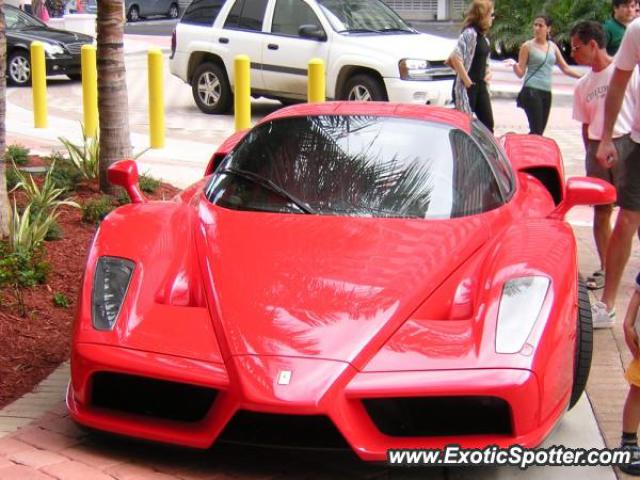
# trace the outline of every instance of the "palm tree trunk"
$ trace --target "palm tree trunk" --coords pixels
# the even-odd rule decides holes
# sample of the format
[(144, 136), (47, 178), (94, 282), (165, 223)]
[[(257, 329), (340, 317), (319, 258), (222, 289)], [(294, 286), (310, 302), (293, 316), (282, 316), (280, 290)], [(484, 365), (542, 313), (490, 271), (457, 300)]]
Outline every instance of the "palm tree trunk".
[(123, 0), (102, 0), (97, 3), (98, 7), (97, 18), (97, 65), (98, 87), (98, 101), (100, 136), (100, 190), (109, 194), (113, 188), (108, 182), (106, 173), (109, 166), (119, 160), (131, 157), (131, 147), (129, 131), (128, 102), (124, 56), (124, 29)]
[(4, 0), (0, 0), (0, 238), (6, 238), (9, 234), (9, 222), (11, 211), (7, 190), (6, 179), (6, 164), (5, 160), (6, 138), (6, 131), (5, 127), (6, 115), (6, 29), (4, 11)]

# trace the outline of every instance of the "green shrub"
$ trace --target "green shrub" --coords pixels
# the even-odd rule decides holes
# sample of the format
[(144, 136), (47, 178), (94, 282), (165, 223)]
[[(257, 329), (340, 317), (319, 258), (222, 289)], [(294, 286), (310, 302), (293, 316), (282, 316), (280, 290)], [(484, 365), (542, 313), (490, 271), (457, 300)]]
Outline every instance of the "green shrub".
[(60, 240), (64, 237), (63, 232), (58, 222), (54, 220), (49, 227), (45, 236), (45, 241), (56, 241)]
[(30, 250), (20, 247), (14, 249), (8, 242), (0, 242), (0, 286), (7, 286), (11, 288), (14, 294), (21, 315), (25, 317), (26, 311), (22, 289), (45, 283), (47, 275), (50, 269), (49, 264), (43, 260), (44, 255), (44, 251), (40, 248)]
[(148, 193), (155, 193), (160, 186), (161, 182), (157, 179), (149, 175), (145, 174), (141, 174), (139, 178), (139, 182), (140, 188), (143, 192)]
[(58, 215), (55, 211), (47, 212), (43, 210), (39, 210), (36, 214), (31, 214), (33, 206), (30, 202), (21, 214), (14, 200), (12, 216), (9, 223), (9, 243), (11, 251), (14, 252), (21, 250), (28, 251), (34, 251), (40, 248), (46, 237), (48, 231), (56, 220)]
[(16, 172), (15, 167), (6, 165), (6, 178), (7, 190), (13, 190), (19, 182), (20, 178)]
[(127, 193), (124, 189), (120, 187), (116, 187), (115, 192), (116, 202), (120, 205), (124, 205), (130, 203), (131, 203), (131, 201)]
[(68, 152), (70, 162), (73, 164), (82, 177), (88, 180), (98, 180), (99, 176), (99, 139), (97, 134), (95, 138), (85, 136), (83, 132), (83, 143), (79, 145), (73, 144), (69, 140), (59, 137), (59, 139)]
[(61, 308), (67, 308), (70, 306), (70, 302), (66, 295), (65, 294), (60, 292), (55, 292), (53, 298), (53, 302), (56, 307)]
[(106, 195), (104, 195), (97, 199), (93, 199), (88, 201), (81, 206), (82, 212), (82, 221), (89, 223), (98, 223), (105, 218), (108, 213), (115, 209), (112, 198)]
[(7, 147), (5, 155), (5, 161), (8, 163), (13, 163), (17, 165), (26, 165), (28, 162), (28, 157), (30, 150), (22, 145), (16, 144), (12, 144)]
[(82, 179), (82, 175), (74, 165), (66, 158), (59, 154), (53, 154), (49, 159), (51, 180), (56, 188), (63, 189), (65, 193), (76, 190), (78, 184)]

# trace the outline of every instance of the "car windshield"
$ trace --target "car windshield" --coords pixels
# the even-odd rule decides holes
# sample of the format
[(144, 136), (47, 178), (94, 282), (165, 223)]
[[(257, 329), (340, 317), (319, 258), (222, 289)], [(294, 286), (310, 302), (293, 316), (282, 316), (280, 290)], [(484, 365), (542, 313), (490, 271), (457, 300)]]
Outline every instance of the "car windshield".
[(353, 33), (368, 32), (393, 32), (404, 31), (413, 33), (415, 31), (403, 19), (384, 3), (378, 0), (319, 0), (318, 3), (334, 30), (343, 33), (349, 32)]
[(206, 187), (205, 194), (212, 203), (229, 209), (303, 214), (434, 219), (468, 216), (496, 208), (504, 203), (504, 198), (492, 169), (477, 142), (468, 134), (451, 126), (422, 120), (390, 117), (328, 115), (284, 118), (264, 123), (253, 129), (222, 162)]
[(5, 16), (6, 26), (8, 30), (20, 30), (32, 28), (41, 28), (45, 26), (43, 23), (27, 14), (15, 8), (5, 7)]

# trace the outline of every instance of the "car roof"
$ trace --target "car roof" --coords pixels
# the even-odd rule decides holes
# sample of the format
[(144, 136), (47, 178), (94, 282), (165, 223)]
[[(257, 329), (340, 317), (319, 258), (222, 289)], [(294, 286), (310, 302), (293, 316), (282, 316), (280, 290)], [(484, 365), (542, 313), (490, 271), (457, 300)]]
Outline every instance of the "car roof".
[(295, 105), (281, 109), (265, 117), (260, 123), (283, 118), (302, 116), (341, 115), (367, 115), (406, 118), (431, 121), (460, 129), (469, 134), (471, 133), (471, 118), (468, 114), (452, 109), (440, 107), (414, 104), (403, 104), (384, 102), (362, 102), (340, 101)]

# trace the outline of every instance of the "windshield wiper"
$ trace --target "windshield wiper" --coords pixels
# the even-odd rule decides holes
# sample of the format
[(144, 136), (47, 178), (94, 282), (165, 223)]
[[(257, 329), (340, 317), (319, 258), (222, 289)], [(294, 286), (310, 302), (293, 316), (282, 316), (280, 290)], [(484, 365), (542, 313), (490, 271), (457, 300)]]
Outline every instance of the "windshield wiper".
[(314, 210), (306, 203), (291, 194), (281, 187), (277, 185), (271, 180), (253, 172), (241, 169), (230, 167), (228, 167), (221, 170), (219, 173), (229, 174), (234, 175), (257, 184), (277, 194), (286, 199), (306, 214), (315, 214)]
[(350, 28), (352, 29), (347, 29), (338, 31), (337, 33), (381, 33), (381, 31), (379, 30), (363, 28)]
[(379, 31), (382, 32), (398, 32), (413, 33), (417, 33), (416, 30), (404, 28), (392, 27), (388, 27), (390, 28), (384, 28)]

